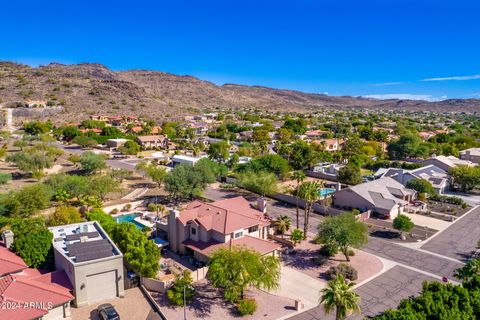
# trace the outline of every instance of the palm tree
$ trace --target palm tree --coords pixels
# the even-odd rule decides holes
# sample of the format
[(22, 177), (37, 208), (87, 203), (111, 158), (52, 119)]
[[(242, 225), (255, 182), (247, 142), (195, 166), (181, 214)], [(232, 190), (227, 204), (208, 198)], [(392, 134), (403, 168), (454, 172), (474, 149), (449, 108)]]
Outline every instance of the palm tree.
[(303, 170), (298, 170), (293, 172), (292, 177), (292, 178), (296, 180), (297, 184), (295, 189), (294, 189), (292, 193), (296, 198), (296, 228), (299, 229), (299, 198), (298, 194), (300, 183), (302, 183), (305, 179), (306, 178), (305, 174)]
[(294, 229), (291, 234), (290, 236), (290, 240), (292, 241), (294, 247), (303, 240), (304, 236), (303, 233), (304, 232), (299, 229)]
[(320, 199), (320, 192), (321, 184), (315, 180), (310, 182), (305, 182), (300, 185), (298, 193), (298, 196), (305, 201), (304, 210), (304, 226), (303, 230), (305, 239), (307, 235), (309, 224), (309, 218), (311, 214), (313, 208), (313, 204)]
[(456, 270), (455, 274), (455, 278), (456, 277), (463, 281), (468, 281), (476, 275), (480, 275), (480, 258), (476, 258), (476, 259), (469, 260), (462, 268)]
[(324, 303), (325, 313), (330, 314), (335, 307), (336, 311), (336, 320), (343, 320), (349, 315), (354, 312), (361, 312), (359, 305), (360, 296), (351, 289), (356, 284), (352, 282), (347, 283), (344, 278), (340, 273), (336, 278), (329, 281), (327, 287), (321, 290), (321, 294), (320, 303)]
[(280, 232), (282, 236), (282, 240), (284, 238), (284, 234), (290, 229), (291, 225), (291, 218), (285, 215), (281, 215), (283, 216), (279, 216), (274, 222), (274, 223), (276, 230)]

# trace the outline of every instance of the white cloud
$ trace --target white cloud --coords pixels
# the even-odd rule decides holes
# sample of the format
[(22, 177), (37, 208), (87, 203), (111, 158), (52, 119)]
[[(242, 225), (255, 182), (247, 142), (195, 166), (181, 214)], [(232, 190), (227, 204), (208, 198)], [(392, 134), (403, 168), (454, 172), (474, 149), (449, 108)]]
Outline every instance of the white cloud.
[(442, 77), (434, 78), (430, 78), (419, 80), (424, 82), (429, 81), (460, 81), (471, 80), (480, 79), (480, 74), (475, 74), (477, 75), (461, 76)]
[(374, 86), (378, 86), (376, 87), (386, 86), (390, 86), (399, 85), (403, 83), (404, 82), (386, 82), (384, 83), (376, 83), (371, 85)]
[(444, 96), (443, 96), (439, 98), (431, 95), (425, 94), (415, 94), (402, 93), (398, 94), (377, 94), (365, 95), (362, 97), (381, 100), (390, 99), (414, 100), (436, 101), (444, 100), (448, 97)]

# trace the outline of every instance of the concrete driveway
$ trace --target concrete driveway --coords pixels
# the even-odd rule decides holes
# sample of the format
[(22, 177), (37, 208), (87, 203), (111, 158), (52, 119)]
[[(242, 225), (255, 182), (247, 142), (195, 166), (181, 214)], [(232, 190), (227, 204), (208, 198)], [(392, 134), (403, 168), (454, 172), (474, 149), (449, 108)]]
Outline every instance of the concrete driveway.
[(295, 269), (282, 265), (281, 272), (280, 289), (272, 293), (276, 295), (302, 301), (305, 309), (309, 309), (318, 305), (320, 294), (320, 290), (326, 287), (326, 283), (313, 278)]
[(99, 305), (105, 303), (109, 303), (113, 305), (122, 319), (132, 319), (145, 320), (150, 314), (151, 320), (156, 317), (152, 317), (153, 311), (149, 303), (139, 288), (134, 288), (125, 290), (125, 298), (116, 298), (99, 302), (79, 308), (71, 307), (71, 320), (99, 320), (98, 312), (96, 310)]
[(446, 193), (445, 191), (445, 195), (458, 197), (459, 198), (463, 200), (463, 201), (471, 206), (475, 206), (480, 205), (480, 195), (472, 194), (461, 193), (455, 192), (451, 192), (447, 191)]

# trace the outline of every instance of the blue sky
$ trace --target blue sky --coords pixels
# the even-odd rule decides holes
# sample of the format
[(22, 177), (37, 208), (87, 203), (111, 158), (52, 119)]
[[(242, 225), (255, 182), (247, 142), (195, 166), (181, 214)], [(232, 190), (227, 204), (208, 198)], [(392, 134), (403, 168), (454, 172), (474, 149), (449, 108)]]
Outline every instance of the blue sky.
[(0, 60), (9, 60), (35, 65), (56, 62), (66, 63), (95, 62), (102, 63), (115, 70), (135, 69), (150, 69), (194, 76), (217, 83), (236, 83), (295, 89), (332, 95), (359, 95), (377, 97), (395, 97), (435, 99), (480, 97), (480, 1), (406, 0), (339, 0), (323, 1), (319, 0), (265, 1), (258, 0), (190, 1), (177, 0), (155, 1), (89, 1), (20, 1), (3, 2), (0, 23)]

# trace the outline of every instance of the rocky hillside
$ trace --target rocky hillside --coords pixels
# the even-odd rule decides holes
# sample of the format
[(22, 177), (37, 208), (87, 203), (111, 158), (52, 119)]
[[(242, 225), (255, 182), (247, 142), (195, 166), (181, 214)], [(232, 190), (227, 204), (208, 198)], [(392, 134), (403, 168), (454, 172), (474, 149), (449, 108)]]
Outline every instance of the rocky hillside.
[(37, 101), (45, 101), (52, 105), (64, 105), (63, 111), (55, 116), (55, 122), (76, 121), (85, 118), (89, 115), (97, 114), (120, 115), (143, 115), (160, 120), (165, 118), (176, 119), (203, 109), (232, 109), (263, 108), (270, 111), (296, 111), (301, 112), (317, 110), (321, 108), (349, 108), (354, 107), (392, 109), (450, 111), (473, 111), (480, 110), (480, 100), (471, 99), (467, 100), (458, 99), (433, 102), (406, 100), (377, 100), (345, 96), (340, 97), (306, 93), (289, 90), (280, 90), (257, 86), (248, 86), (229, 84), (221, 86), (189, 76), (180, 76), (156, 71), (134, 70), (115, 72), (99, 64), (86, 64), (70, 65), (52, 64), (36, 68), (9, 62), (0, 62), (0, 98), (5, 106), (16, 102)]

